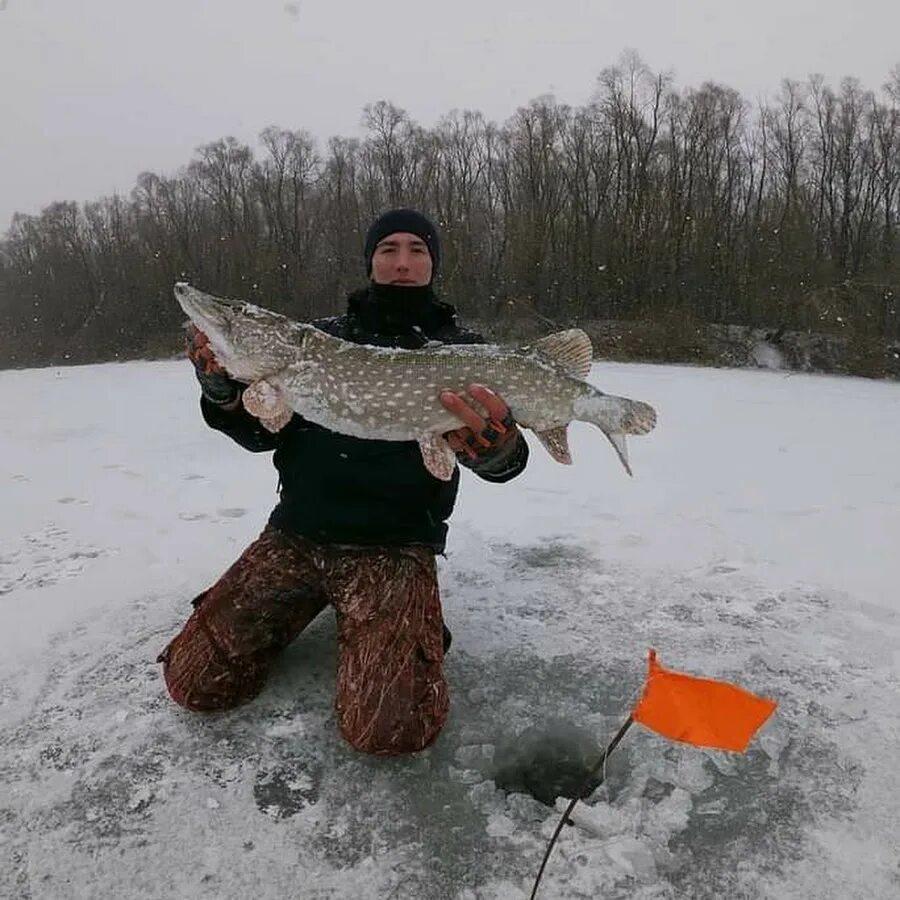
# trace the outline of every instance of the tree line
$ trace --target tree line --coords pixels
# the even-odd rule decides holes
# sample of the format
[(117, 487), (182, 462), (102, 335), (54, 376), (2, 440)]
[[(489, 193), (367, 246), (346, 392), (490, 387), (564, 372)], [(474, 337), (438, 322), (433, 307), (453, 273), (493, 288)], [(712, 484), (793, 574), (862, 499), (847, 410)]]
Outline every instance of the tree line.
[(683, 90), (630, 55), (600, 74), (590, 103), (576, 108), (546, 96), (533, 100), (500, 125), (473, 111), (453, 111), (429, 129), (387, 101), (365, 107), (363, 138), (332, 137), (322, 149), (307, 132), (271, 127), (262, 132), (257, 150), (228, 136), (201, 147), (177, 174), (141, 173), (129, 197), (115, 195), (84, 204), (56, 202), (35, 216), (16, 214), (0, 247), (0, 367), (134, 357), (177, 349), (183, 316), (172, 298), (172, 283), (183, 279), (211, 292), (253, 300), (303, 320), (341, 310), (347, 291), (363, 282), (362, 247), (367, 223), (387, 206), (410, 205), (427, 211), (441, 227), (445, 255), (439, 290), (468, 316), (494, 324), (525, 313), (559, 325), (596, 320), (692, 321), (859, 334), (890, 340), (900, 337), (900, 238), (900, 65), (876, 92), (848, 77), (835, 89), (816, 76), (803, 83), (784, 81), (774, 98), (754, 106), (732, 89), (713, 83)]

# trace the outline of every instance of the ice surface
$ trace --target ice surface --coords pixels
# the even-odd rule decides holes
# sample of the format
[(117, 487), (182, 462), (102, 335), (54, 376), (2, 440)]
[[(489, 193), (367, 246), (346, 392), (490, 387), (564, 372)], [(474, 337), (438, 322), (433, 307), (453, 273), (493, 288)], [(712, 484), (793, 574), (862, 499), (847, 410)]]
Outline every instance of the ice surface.
[(261, 528), (274, 501), (276, 478), (267, 455), (250, 455), (202, 425), (190, 365), (174, 362), (0, 372), (0, 898), (39, 900), (82, 898), (440, 898), (498, 900), (526, 897), (559, 811), (522, 792), (505, 793), (493, 781), (520, 739), (558, 722), (558, 735), (593, 734), (599, 751), (616, 730), (640, 691), (648, 646), (656, 646), (665, 666), (732, 680), (781, 702), (779, 710), (743, 757), (676, 746), (635, 727), (608, 762), (607, 781), (579, 806), (548, 865), (542, 898), (893, 898), (900, 895), (898, 739), (900, 735), (900, 552), (900, 385), (849, 379), (657, 366), (596, 365), (591, 376), (600, 389), (653, 402), (661, 416), (656, 433), (630, 442), (635, 479), (625, 477), (601, 433), (587, 425), (572, 426), (573, 467), (558, 466), (535, 442), (527, 473), (507, 486), (487, 485), (466, 473), (446, 558), (440, 561), (445, 613), (455, 639), (447, 664), (453, 703), (449, 725), (434, 748), (412, 759), (374, 761), (344, 746), (333, 726), (334, 622), (327, 613), (285, 654), (259, 700), (231, 713), (201, 718), (178, 710), (164, 696), (155, 657), (189, 612), (190, 599), (215, 579)]

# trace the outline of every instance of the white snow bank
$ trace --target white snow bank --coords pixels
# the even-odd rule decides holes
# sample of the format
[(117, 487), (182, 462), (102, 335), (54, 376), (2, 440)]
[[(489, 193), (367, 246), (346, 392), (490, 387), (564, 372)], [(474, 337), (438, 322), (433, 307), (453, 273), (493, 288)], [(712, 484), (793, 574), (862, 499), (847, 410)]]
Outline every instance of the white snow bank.
[(609, 762), (608, 781), (578, 812), (550, 861), (542, 897), (675, 898), (893, 898), (900, 892), (897, 851), (900, 652), (900, 552), (900, 386), (852, 379), (672, 367), (597, 365), (592, 376), (601, 389), (653, 402), (660, 415), (656, 433), (630, 442), (635, 479), (627, 479), (602, 435), (586, 424), (572, 426), (573, 467), (558, 466), (533, 440), (530, 468), (509, 486), (488, 486), (467, 474), (441, 571), (446, 614), (455, 642), (446, 664), (454, 699), (451, 721), (434, 749), (409, 760), (371, 760), (352, 753), (335, 733), (332, 711), (335, 626), (327, 614), (290, 648), (261, 698), (245, 708), (215, 717), (191, 717), (166, 701), (154, 657), (188, 614), (190, 598), (210, 583), (260, 530), (273, 503), (276, 479), (268, 455), (252, 456), (204, 427), (199, 415), (196, 388), (187, 363), (134, 363), (0, 374), (0, 898), (61, 898), (525, 898), (558, 813), (523, 794), (503, 794), (490, 777), (519, 732), (558, 718), (591, 731), (605, 744), (640, 690), (648, 645), (671, 667), (732, 680), (780, 701), (780, 710), (743, 757), (674, 746), (635, 728)]

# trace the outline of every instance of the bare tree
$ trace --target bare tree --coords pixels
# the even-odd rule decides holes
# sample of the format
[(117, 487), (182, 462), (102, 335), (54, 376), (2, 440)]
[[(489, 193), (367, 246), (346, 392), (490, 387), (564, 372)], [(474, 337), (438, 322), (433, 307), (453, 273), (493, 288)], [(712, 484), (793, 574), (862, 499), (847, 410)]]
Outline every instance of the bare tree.
[(539, 96), (498, 125), (475, 111), (453, 111), (428, 130), (386, 100), (364, 108), (362, 139), (332, 138), (320, 152), (309, 133), (272, 126), (261, 133), (257, 151), (229, 136), (201, 146), (178, 173), (141, 173), (129, 197), (113, 196), (87, 204), (55, 203), (36, 216), (15, 216), (0, 248), (0, 363), (18, 365), (166, 352), (177, 347), (179, 312), (171, 297), (172, 281), (184, 277), (212, 291), (258, 299), (303, 319), (339, 310), (347, 291), (361, 282), (364, 231), (373, 216), (393, 205), (421, 206), (437, 220), (445, 241), (441, 289), (467, 313), (488, 320), (535, 314), (545, 325), (598, 318), (650, 318), (670, 326), (700, 321), (793, 328), (846, 328), (855, 335), (897, 337), (900, 320), (895, 294), (900, 274), (900, 65), (877, 96), (849, 78), (834, 91), (817, 75), (804, 84), (785, 80), (773, 100), (753, 110), (733, 89), (710, 82), (682, 91), (631, 52), (601, 72), (589, 103), (576, 109)]

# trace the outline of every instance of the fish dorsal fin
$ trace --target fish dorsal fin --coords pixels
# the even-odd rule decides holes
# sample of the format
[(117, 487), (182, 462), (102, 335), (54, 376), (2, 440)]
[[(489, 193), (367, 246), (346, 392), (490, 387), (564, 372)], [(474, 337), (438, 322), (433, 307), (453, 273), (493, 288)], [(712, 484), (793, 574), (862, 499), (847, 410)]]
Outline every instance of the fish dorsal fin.
[(569, 466), (572, 462), (568, 444), (567, 425), (561, 425), (535, 433), (542, 444), (556, 461)]
[(593, 358), (593, 348), (589, 337), (582, 329), (569, 329), (543, 337), (531, 345), (530, 349), (538, 352), (561, 365), (573, 376), (584, 379), (588, 376)]

